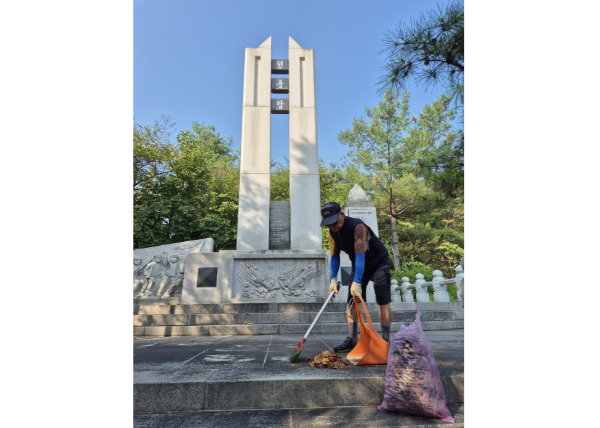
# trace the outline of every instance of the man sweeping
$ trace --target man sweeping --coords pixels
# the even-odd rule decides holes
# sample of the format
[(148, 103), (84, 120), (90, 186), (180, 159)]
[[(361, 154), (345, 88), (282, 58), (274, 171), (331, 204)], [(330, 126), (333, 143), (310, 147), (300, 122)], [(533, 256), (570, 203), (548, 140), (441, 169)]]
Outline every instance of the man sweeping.
[[(351, 260), (352, 268), (350, 276), (351, 286), (348, 295), (348, 304), (355, 295), (360, 295), (366, 303), (366, 288), (369, 282), (373, 280), (376, 299), (378, 306), (383, 339), (389, 343), (390, 329), (392, 318), (390, 306), (390, 279), (389, 256), (388, 251), (375, 234), (361, 219), (345, 216), (337, 202), (330, 202), (321, 208), (322, 219), (321, 226), (328, 226), (331, 257), (331, 283), (329, 292), (337, 289), (337, 275), (340, 265), (340, 251), (346, 252)], [(356, 346), (358, 339), (358, 327), (356, 306), (354, 303), (349, 310), (352, 318), (348, 318), (348, 336), (344, 342), (333, 349), (337, 352), (349, 352)]]

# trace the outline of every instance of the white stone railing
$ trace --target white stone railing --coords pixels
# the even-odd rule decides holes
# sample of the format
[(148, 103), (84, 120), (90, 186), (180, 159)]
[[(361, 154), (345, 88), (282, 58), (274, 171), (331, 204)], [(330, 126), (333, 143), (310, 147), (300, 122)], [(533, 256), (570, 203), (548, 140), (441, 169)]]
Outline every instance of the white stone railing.
[(456, 284), (458, 301), (462, 301), (461, 295), (461, 281), (464, 277), (464, 273), (461, 264), (455, 268), (457, 275), (453, 278), (444, 280), (442, 271), (436, 270), (433, 273), (433, 280), (427, 283), (424, 279), (424, 275), (419, 272), (416, 276), (416, 280), (414, 284), (409, 284), (409, 277), (402, 277), (402, 285), (398, 286), (397, 280), (391, 280), (392, 289), (392, 293), (396, 296), (400, 297), (402, 302), (414, 302), (414, 296), (411, 290), (416, 289), (417, 302), (430, 302), (429, 295), (427, 288), (434, 287), (434, 302), (450, 302), (449, 294), (446, 288), (450, 284)]

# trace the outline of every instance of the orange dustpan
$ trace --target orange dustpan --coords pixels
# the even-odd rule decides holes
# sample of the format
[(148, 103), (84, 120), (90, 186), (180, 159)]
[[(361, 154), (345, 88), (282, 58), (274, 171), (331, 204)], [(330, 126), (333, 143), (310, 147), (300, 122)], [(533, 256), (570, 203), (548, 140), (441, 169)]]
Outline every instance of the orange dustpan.
[[(389, 345), (378, 334), (375, 330), (367, 308), (361, 296), (356, 296), (354, 299), (357, 310), (357, 314), (360, 325), (360, 337), (357, 344), (353, 350), (347, 355), (347, 359), (354, 365), (382, 365), (387, 364), (388, 357)], [(366, 326), (359, 306), (359, 301), (362, 305), (368, 322), (368, 327)]]

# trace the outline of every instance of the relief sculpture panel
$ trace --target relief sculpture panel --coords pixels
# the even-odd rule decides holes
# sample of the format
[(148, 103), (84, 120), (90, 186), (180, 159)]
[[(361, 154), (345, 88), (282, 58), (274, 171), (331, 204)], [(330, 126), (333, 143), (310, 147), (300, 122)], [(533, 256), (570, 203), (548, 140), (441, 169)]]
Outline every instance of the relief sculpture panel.
[(304, 297), (323, 297), (319, 292), (318, 282), (322, 277), (324, 270), (324, 262), (320, 260), (296, 260), (282, 259), (280, 260), (240, 260), (236, 262), (235, 271), (236, 282), (241, 289), (241, 298), (267, 299), (282, 298), (291, 300)]
[(133, 293), (134, 297), (168, 298), (182, 295), (183, 280), (186, 260), (187, 255), (197, 253), (212, 252), (213, 246), (213, 240), (209, 238), (134, 250), (133, 283)]

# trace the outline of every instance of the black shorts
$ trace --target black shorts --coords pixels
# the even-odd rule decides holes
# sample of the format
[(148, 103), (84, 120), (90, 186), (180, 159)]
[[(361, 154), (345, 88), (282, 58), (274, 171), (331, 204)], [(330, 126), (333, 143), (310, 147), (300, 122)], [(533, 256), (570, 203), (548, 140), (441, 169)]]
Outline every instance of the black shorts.
[[(366, 292), (369, 281), (373, 281), (377, 305), (385, 305), (391, 302), (390, 290), (391, 286), (390, 269), (387, 264), (382, 264), (376, 268), (374, 272), (364, 272), (361, 283), (362, 289), (362, 297), (365, 302), (367, 302), (367, 294)], [(352, 269), (349, 280), (350, 280), (350, 288), (354, 278), (354, 269)], [(352, 297), (349, 287), (348, 294), (348, 303), (351, 301)]]

